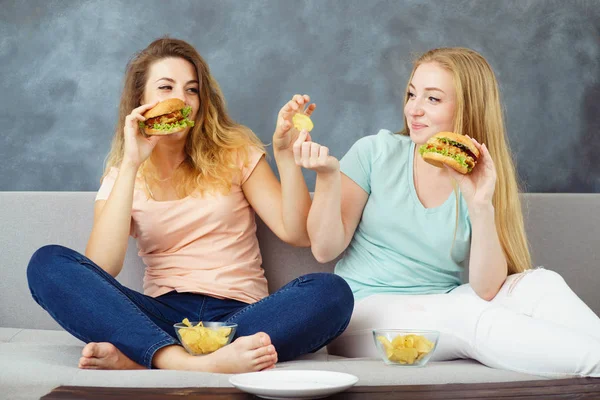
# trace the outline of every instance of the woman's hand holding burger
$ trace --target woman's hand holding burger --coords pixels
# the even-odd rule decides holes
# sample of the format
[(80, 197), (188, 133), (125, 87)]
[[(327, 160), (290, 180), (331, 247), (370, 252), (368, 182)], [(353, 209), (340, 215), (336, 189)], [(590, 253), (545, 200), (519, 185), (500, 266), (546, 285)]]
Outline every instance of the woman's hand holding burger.
[(497, 175), (495, 165), (485, 144), (480, 144), (473, 138), (465, 136), (473, 142), (479, 151), (479, 156), (477, 162), (477, 167), (473, 169), (471, 173), (462, 175), (446, 165), (445, 167), (450, 174), (456, 181), (461, 191), (469, 209), (472, 211), (481, 206), (486, 207), (492, 205), (492, 199), (495, 189)]
[(497, 175), (495, 165), (485, 144), (479, 144), (476, 139), (451, 132), (440, 132), (432, 137), (419, 150), (424, 160), (433, 165), (445, 168), (458, 185), (469, 209), (474, 211), (475, 207), (492, 205), (492, 199), (495, 189)]
[(155, 146), (162, 136), (152, 136), (148, 137), (144, 136), (140, 130), (139, 123), (146, 120), (142, 114), (149, 110), (158, 104), (158, 100), (154, 102), (146, 104), (136, 108), (126, 117), (124, 128), (124, 151), (123, 162), (129, 163), (137, 168), (150, 156)]

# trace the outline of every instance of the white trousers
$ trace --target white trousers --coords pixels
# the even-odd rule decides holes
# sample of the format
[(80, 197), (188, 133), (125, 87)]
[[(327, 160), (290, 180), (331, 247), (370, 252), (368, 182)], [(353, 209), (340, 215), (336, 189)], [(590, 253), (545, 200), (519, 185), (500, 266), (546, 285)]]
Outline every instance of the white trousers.
[(559, 274), (543, 268), (538, 268), (509, 276), (497, 296), (488, 302), (478, 297), (468, 283), (446, 294), (424, 295), (396, 295), (392, 294), (372, 295), (357, 302), (349, 325), (345, 332), (328, 346), (328, 353), (348, 357), (378, 357), (371, 329), (378, 328), (439, 330), (441, 333), (437, 348), (431, 361), (442, 361), (465, 358), (474, 359), (490, 367), (549, 377), (600, 377), (600, 319), (569, 287)]

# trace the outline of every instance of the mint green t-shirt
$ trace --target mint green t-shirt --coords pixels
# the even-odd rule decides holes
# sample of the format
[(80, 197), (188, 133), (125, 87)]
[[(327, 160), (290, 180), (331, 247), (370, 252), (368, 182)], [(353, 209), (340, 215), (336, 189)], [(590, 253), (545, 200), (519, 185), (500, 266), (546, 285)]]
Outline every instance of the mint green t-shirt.
[(352, 239), (343, 257), (336, 265), (335, 272), (346, 280), (353, 291), (356, 300), (375, 294), (391, 293), (400, 294), (428, 294), (448, 292), (463, 283), (461, 279), (470, 248), (471, 226), (466, 204), (459, 191), (459, 213), (455, 239), (453, 244), (456, 222), (456, 196), (454, 191), (440, 207), (425, 208), (417, 197), (413, 176), (414, 144), (410, 138), (382, 129), (378, 134), (362, 138), (355, 143), (341, 161), (341, 171), (369, 194), (362, 216)]

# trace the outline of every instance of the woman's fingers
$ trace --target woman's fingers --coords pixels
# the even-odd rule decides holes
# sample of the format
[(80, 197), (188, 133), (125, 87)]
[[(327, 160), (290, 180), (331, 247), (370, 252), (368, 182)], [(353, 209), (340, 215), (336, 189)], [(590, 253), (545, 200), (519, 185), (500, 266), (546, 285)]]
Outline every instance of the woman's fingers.
[(297, 165), (303, 165), (301, 164), (302, 158), (302, 147), (304, 143), (308, 142), (307, 140), (309, 135), (307, 131), (303, 130), (302, 130), (299, 135), (297, 140), (294, 142), (293, 147), (293, 152), (295, 161)]
[(309, 104), (310, 100), (310, 96), (306, 95), (295, 94), (290, 101), (287, 102), (280, 110), (278, 115), (279, 121), (279, 127), (283, 123), (280, 121), (290, 121), (290, 128), (291, 126), (291, 121), (295, 113), (301, 113), (309, 116), (313, 113), (316, 108), (316, 104)]
[(296, 164), (307, 169), (317, 169), (327, 165), (329, 150), (328, 148), (317, 143), (306, 140), (308, 138), (308, 134), (306, 131), (302, 131), (302, 142), (299, 138), (294, 145), (294, 156)]
[(158, 101), (155, 101), (155, 102), (142, 105), (132, 110), (132, 112), (130, 115), (134, 113), (141, 114), (152, 108), (158, 104)]
[(482, 149), (484, 156), (484, 161), (486, 166), (492, 171), (494, 178), (496, 177), (496, 171), (495, 164), (492, 158), (486, 145), (484, 144), (482, 145)]
[(322, 166), (326, 165), (329, 154), (329, 151), (327, 147), (323, 146), (322, 145), (319, 152), (318, 161), (319, 165), (323, 165)]
[(311, 143), (310, 151), (311, 153), (309, 159), (309, 165), (312, 167), (318, 166), (319, 154), (321, 146), (317, 143), (313, 142), (309, 142)]

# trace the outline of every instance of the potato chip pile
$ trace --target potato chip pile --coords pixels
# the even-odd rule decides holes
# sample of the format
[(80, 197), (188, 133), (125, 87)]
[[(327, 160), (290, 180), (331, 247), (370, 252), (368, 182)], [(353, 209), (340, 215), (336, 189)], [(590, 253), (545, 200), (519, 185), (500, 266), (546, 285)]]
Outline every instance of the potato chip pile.
[(385, 351), (386, 357), (391, 361), (397, 362), (401, 364), (412, 364), (415, 362), (420, 360), (433, 349), (434, 344), (422, 335), (417, 335), (412, 334), (404, 336), (400, 335), (396, 336), (391, 342), (384, 336), (377, 336), (377, 340), (381, 343)]
[(232, 328), (223, 327), (215, 329), (204, 327), (201, 321), (195, 326), (192, 325), (186, 317), (182, 322), (187, 328), (179, 328), (179, 333), (183, 345), (196, 354), (207, 354), (215, 351), (224, 346), (227, 342), (232, 329)]
[(296, 113), (292, 118), (292, 122), (295, 128), (300, 131), (304, 129), (308, 132), (309, 132), (313, 129), (314, 125), (311, 119), (307, 115), (299, 113)]

